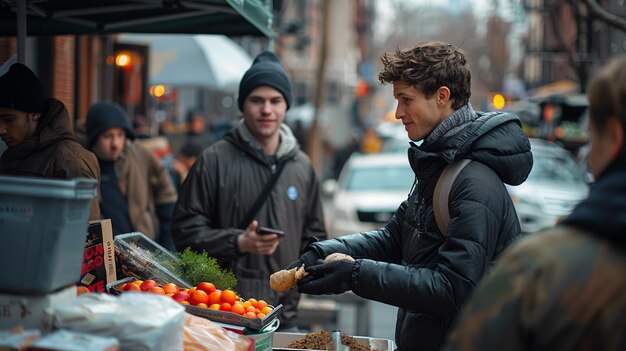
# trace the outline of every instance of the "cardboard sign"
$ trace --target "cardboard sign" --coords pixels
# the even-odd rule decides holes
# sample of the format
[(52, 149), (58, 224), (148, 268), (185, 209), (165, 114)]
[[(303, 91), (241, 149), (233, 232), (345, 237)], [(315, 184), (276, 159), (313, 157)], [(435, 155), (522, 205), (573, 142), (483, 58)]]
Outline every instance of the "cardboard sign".
[(109, 218), (102, 220), (95, 220), (89, 222), (85, 244), (84, 258), (81, 270), (81, 277), (78, 284), (87, 287), (92, 292), (105, 292), (107, 284), (117, 280), (116, 275), (114, 246), (111, 221)]

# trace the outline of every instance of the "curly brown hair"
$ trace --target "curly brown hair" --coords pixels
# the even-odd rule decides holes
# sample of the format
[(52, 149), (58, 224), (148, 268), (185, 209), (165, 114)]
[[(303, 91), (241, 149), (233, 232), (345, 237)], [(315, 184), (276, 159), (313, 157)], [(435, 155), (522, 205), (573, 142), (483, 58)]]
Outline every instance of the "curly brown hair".
[(458, 109), (467, 104), (471, 94), (471, 73), (465, 52), (448, 43), (440, 42), (427, 42), (404, 51), (398, 48), (393, 54), (385, 53), (381, 58), (384, 67), (377, 77), (381, 84), (392, 84), (397, 81), (401, 81), (411, 84), (429, 99), (440, 87), (445, 86), (451, 90), (452, 109)]

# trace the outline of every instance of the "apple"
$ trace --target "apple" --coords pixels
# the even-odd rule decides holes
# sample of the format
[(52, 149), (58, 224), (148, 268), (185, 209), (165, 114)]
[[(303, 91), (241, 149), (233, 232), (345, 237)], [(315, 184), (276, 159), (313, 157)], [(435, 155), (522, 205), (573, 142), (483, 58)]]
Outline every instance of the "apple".
[(145, 280), (141, 283), (140, 288), (142, 292), (145, 292), (149, 290), (154, 287), (158, 287), (158, 283), (155, 281), (150, 279), (146, 279), (148, 280)]
[(214, 284), (212, 283), (204, 282), (202, 282), (196, 286), (197, 290), (202, 290), (209, 294), (217, 290)]
[(181, 291), (178, 292), (173, 294), (172, 298), (177, 302), (186, 301), (190, 298), (190, 296), (187, 292)]

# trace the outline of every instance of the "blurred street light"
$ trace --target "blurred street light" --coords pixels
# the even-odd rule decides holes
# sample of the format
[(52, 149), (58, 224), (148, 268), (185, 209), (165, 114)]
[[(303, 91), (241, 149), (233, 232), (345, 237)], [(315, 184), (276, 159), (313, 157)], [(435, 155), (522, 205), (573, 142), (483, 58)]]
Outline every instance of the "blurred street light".
[(500, 110), (504, 108), (506, 102), (505, 98), (502, 94), (498, 93), (495, 93), (492, 100), (493, 107), (497, 110)]

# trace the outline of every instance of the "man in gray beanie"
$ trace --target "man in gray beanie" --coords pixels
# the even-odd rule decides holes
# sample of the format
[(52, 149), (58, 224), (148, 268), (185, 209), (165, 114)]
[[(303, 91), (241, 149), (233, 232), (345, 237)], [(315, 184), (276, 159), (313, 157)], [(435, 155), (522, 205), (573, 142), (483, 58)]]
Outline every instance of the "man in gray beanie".
[[(100, 171), (96, 157), (75, 140), (71, 120), (67, 110), (62, 102), (53, 98), (45, 98), (41, 81), (28, 67), (20, 63), (13, 63), (5, 74), (0, 77), (0, 137), (7, 147), (0, 159), (0, 175), (39, 177), (63, 179), (69, 179), (81, 177), (99, 179)], [(100, 219), (99, 201), (95, 197), (91, 205), (90, 219)]]
[[(179, 251), (188, 247), (198, 252), (205, 251), (225, 268), (231, 269), (237, 276), (237, 292), (244, 298), (262, 299), (273, 305), (284, 305), (280, 313), (281, 331), (297, 331), (296, 313), (300, 296), (296, 289), (284, 292), (273, 291), (269, 285), (269, 276), (297, 258), (308, 242), (326, 238), (318, 179), (310, 160), (301, 150), (291, 130), (283, 123), (292, 98), (290, 81), (277, 56), (270, 52), (264, 52), (257, 57), (240, 82), (238, 103), (243, 119), (220, 140), (205, 149), (194, 164), (181, 188), (172, 223), (172, 235)], [(260, 227), (275, 228), (264, 231)]]
[(138, 231), (157, 241), (169, 250), (174, 250), (170, 232), (171, 216), (176, 198), (176, 193), (166, 169), (147, 149), (132, 141), (135, 137), (124, 111), (120, 105), (110, 102), (100, 102), (91, 106), (87, 113), (86, 123), (87, 145), (97, 156), (101, 171), (101, 203), (102, 217), (111, 219), (114, 235), (129, 232)]

